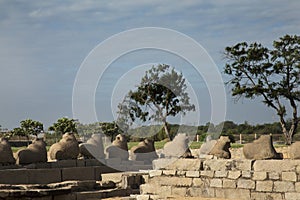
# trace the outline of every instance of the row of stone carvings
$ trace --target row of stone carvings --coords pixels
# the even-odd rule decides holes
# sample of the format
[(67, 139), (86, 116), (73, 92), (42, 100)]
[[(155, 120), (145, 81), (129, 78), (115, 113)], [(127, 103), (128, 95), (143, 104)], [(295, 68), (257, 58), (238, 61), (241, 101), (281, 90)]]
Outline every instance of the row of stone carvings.
[[(132, 147), (129, 155), (127, 143), (125, 136), (121, 135), (117, 135), (113, 143), (104, 149), (102, 138), (102, 134), (95, 134), (85, 143), (78, 144), (77, 140), (73, 133), (65, 133), (60, 141), (54, 144), (50, 148), (48, 153), (46, 149), (46, 144), (42, 139), (36, 138), (26, 149), (22, 149), (17, 152), (14, 157), (11, 147), (6, 139), (2, 138), (0, 144), (0, 165), (11, 164), (16, 164), (23, 165), (41, 162), (47, 162), (49, 157), (50, 160), (61, 160), (76, 159), (80, 156), (87, 158), (94, 158), (98, 159), (109, 158), (121, 158), (121, 160), (129, 160), (127, 159), (143, 161), (147, 164), (151, 164), (153, 160), (158, 158), (154, 145), (154, 140), (146, 139), (136, 146)], [(192, 157), (191, 151), (188, 147), (188, 138), (186, 134), (178, 134), (173, 141), (165, 144), (163, 153), (165, 157)]]

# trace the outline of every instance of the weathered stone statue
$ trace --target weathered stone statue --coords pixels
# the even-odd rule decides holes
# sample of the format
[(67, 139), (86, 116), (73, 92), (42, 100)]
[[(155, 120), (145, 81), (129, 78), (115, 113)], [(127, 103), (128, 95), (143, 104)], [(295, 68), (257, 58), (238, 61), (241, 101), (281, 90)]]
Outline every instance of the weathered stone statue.
[(81, 143), (79, 146), (80, 154), (85, 158), (90, 158), (101, 159), (105, 158), (103, 143), (102, 138), (102, 134), (93, 134), (91, 138), (85, 143)]
[(221, 136), (217, 141), (209, 153), (209, 155), (212, 155), (217, 157), (218, 158), (230, 159), (231, 158), (231, 154), (229, 149), (231, 145), (230, 144), (231, 141), (230, 140), (228, 136)]
[(215, 145), (216, 145), (217, 141), (218, 140), (214, 140), (210, 137), (212, 136), (207, 136), (205, 143), (202, 144), (199, 150), (199, 157), (202, 158), (206, 158), (209, 154)]
[(60, 160), (77, 159), (77, 158), (79, 154), (79, 149), (78, 142), (76, 138), (73, 133), (65, 133), (62, 138), (59, 142), (52, 145), (49, 150), (49, 155), (51, 160)]
[(300, 159), (300, 141), (297, 141), (290, 146), (289, 154), (291, 159)]
[(7, 139), (5, 138), (1, 138), (0, 141), (0, 165), (4, 165), (15, 164), (15, 158), (13, 157), (13, 153), (10, 145)]
[(165, 157), (170, 157), (187, 158), (193, 158), (193, 157), (188, 145), (189, 140), (188, 136), (184, 133), (179, 133), (181, 134), (177, 134), (173, 140), (165, 144), (163, 149), (163, 153)]
[(106, 154), (107, 154), (107, 158), (121, 158), (121, 160), (128, 160), (129, 156), (127, 142), (126, 137), (124, 135), (118, 134), (115, 139), (112, 144), (113, 145), (108, 146), (105, 150)]
[(37, 138), (32, 141), (32, 143), (28, 147), (24, 149), (20, 149), (16, 154), (16, 164), (24, 165), (34, 163), (47, 162), (47, 156), (46, 143), (42, 140), (44, 139)]
[(246, 159), (264, 160), (267, 159), (281, 159), (283, 158), (282, 154), (276, 152), (276, 151), (273, 145), (272, 138), (270, 135), (262, 135), (262, 136), (253, 142), (251, 143), (245, 144), (243, 148), (243, 152)]
[(147, 164), (151, 164), (153, 160), (158, 158), (158, 156), (155, 150), (154, 143), (154, 141), (150, 139), (145, 139), (145, 140), (141, 142), (136, 146), (132, 147), (130, 151), (131, 151), (131, 158), (132, 160), (143, 161)]

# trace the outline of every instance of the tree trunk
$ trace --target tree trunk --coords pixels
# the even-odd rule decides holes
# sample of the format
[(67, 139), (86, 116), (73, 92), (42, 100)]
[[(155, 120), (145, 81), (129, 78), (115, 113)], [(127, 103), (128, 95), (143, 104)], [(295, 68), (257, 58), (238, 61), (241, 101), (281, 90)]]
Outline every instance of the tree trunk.
[(171, 141), (172, 140), (169, 129), (168, 124), (165, 120), (163, 123), (165, 132), (168, 137), (170, 140)]

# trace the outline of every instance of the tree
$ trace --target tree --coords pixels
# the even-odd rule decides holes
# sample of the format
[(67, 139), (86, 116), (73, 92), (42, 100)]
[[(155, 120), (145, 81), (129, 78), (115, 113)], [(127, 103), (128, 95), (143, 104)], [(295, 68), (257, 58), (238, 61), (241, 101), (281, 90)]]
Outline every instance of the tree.
[(77, 121), (78, 120), (72, 119), (70, 119), (66, 117), (65, 117), (58, 119), (57, 122), (53, 123), (54, 124), (47, 129), (50, 131), (55, 131), (56, 134), (60, 134), (61, 135), (67, 132), (70, 132), (77, 133), (76, 125)]
[(126, 117), (122, 118), (129, 119), (133, 122), (138, 119), (142, 121), (154, 120), (163, 124), (165, 132), (170, 139), (171, 139), (167, 120), (168, 116), (175, 116), (179, 113), (184, 114), (189, 111), (195, 111), (195, 106), (190, 104), (190, 99), (188, 93), (186, 92), (187, 86), (185, 82), (185, 79), (181, 73), (176, 72), (174, 68), (173, 68), (168, 65), (162, 64), (163, 65), (154, 66), (149, 70), (145, 74), (142, 78), (140, 83), (134, 91), (130, 91), (125, 99), (121, 105), (119, 105), (119, 114)]
[[(300, 93), (299, 89), (300, 79), (300, 36), (285, 35), (278, 40), (273, 42), (273, 49), (269, 49), (258, 43), (247, 44), (246, 42), (239, 43), (231, 47), (226, 47), (225, 52), (225, 56), (228, 62), (226, 64), (224, 70), (225, 74), (229, 75), (230, 79), (228, 82), (232, 87), (232, 95), (238, 99), (242, 96), (246, 98), (252, 99), (256, 97), (262, 97), (264, 104), (273, 109), (275, 109), (278, 116), (285, 139), (286, 144), (291, 144), (298, 125), (299, 120), (297, 110), (297, 104), (300, 100)], [(287, 112), (286, 107), (290, 107), (292, 111), (291, 124), (289, 127), (286, 120)]]
[(28, 139), (30, 135), (35, 135), (36, 137), (39, 133), (43, 132), (43, 124), (41, 122), (30, 119), (25, 119), (27, 120), (22, 120), (20, 123), (20, 127), (14, 128), (12, 131), (12, 135), (21, 136), (26, 136)]
[(115, 122), (100, 122), (100, 127), (103, 132), (106, 136), (111, 137), (111, 143), (114, 139), (116, 135), (117, 136), (119, 134), (123, 133), (123, 132)]

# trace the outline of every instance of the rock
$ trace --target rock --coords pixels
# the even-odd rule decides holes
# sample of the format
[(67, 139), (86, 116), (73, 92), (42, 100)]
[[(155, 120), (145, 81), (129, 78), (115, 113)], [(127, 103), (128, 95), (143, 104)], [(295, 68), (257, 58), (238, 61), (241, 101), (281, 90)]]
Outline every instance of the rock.
[(118, 134), (120, 135), (117, 135), (115, 140), (113, 141), (112, 145), (108, 146), (105, 150), (106, 154), (107, 154), (107, 158), (121, 158), (121, 160), (128, 160), (129, 156), (127, 142), (126, 137), (124, 135)]
[(253, 142), (251, 143), (245, 144), (243, 148), (243, 153), (246, 159), (264, 160), (267, 159), (282, 159), (282, 154), (277, 153), (273, 145), (272, 138), (270, 135), (262, 135), (262, 136)]
[(79, 149), (78, 142), (73, 133), (65, 133), (62, 138), (59, 142), (54, 144), (50, 147), (49, 152), (50, 159), (55, 160), (60, 160), (77, 159), (77, 158), (79, 154)]
[(206, 140), (206, 142), (202, 144), (199, 150), (199, 157), (202, 158), (200, 157), (204, 156), (208, 155), (216, 144), (217, 142), (217, 140)]
[(91, 138), (85, 143), (80, 144), (79, 146), (80, 154), (85, 158), (90, 158), (101, 159), (105, 158), (104, 149), (103, 147), (102, 134), (93, 134)]
[(188, 158), (193, 158), (193, 157), (188, 145), (189, 139), (186, 134), (182, 133), (181, 133), (177, 135), (176, 136), (172, 141), (166, 143), (163, 148), (163, 153), (165, 157), (169, 157)]
[(230, 147), (230, 140), (228, 136), (221, 136), (217, 141), (215, 145), (213, 147), (209, 153), (209, 155), (212, 155), (217, 157), (218, 158), (222, 158), (229, 159), (231, 158), (231, 154), (229, 149)]
[(22, 149), (17, 152), (16, 155), (16, 164), (23, 165), (35, 163), (38, 163), (47, 162), (47, 154), (46, 143), (42, 140), (44, 139), (37, 138), (32, 141), (32, 143), (26, 149)]
[(300, 159), (300, 141), (297, 141), (290, 146), (289, 154), (291, 159)]
[(145, 139), (145, 140), (139, 143), (138, 145), (131, 148), (131, 159), (134, 160), (139, 161), (143, 161), (147, 164), (151, 164), (153, 160), (158, 158), (158, 156), (155, 150), (154, 143), (154, 141), (150, 139)]
[(0, 141), (0, 165), (6, 165), (15, 164), (15, 158), (13, 157), (13, 153), (10, 145), (7, 139), (5, 138), (1, 138)]

